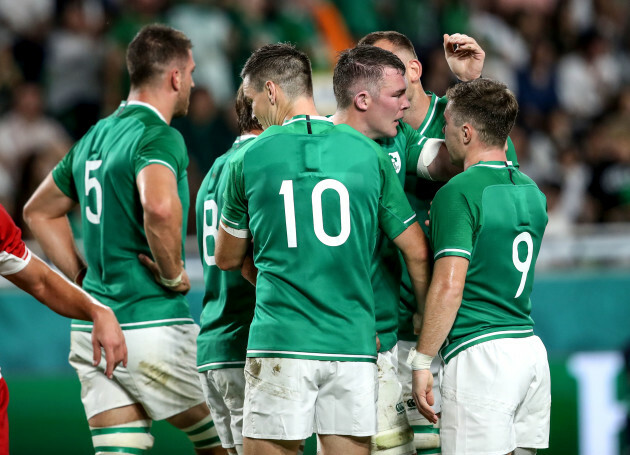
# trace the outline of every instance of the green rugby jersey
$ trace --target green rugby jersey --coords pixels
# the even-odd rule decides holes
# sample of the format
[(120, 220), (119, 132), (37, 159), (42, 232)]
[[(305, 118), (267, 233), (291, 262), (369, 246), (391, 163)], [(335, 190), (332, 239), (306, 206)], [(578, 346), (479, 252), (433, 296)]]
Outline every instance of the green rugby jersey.
[[(428, 113), (416, 132), (420, 136), (414, 136), (411, 128), (402, 131), (408, 138), (400, 140), (397, 136), (395, 141), (387, 143), (382, 147), (391, 155), (392, 151), (396, 151), (402, 148), (401, 144), (406, 144), (417, 140), (421, 146), (429, 138), (444, 139), (443, 128), (445, 123), (443, 114), (448, 101), (446, 97), (440, 97), (433, 93), (426, 91), (430, 98)], [(406, 178), (403, 184), (410, 203), (418, 215), (418, 221), (427, 236), (431, 235), (428, 228), (424, 222), (429, 219), (429, 210), (433, 199), (438, 189), (445, 183), (428, 181), (417, 176), (413, 169), (408, 169)], [(416, 341), (417, 337), (413, 332), (412, 318), (417, 308), (415, 297), (404, 262), (400, 256), (402, 271), (402, 282), (400, 291), (399, 312), (399, 329), (398, 338), (407, 341)], [(506, 158), (518, 168), (518, 163), (514, 145), (509, 137)]]
[(216, 159), (202, 183), (197, 196), (196, 207), (196, 215), (197, 235), (203, 270), (205, 287), (201, 317), (201, 329), (197, 341), (197, 363), (199, 372), (215, 369), (239, 367), (244, 367), (249, 329), (254, 314), (255, 296), (255, 288), (241, 276), (240, 271), (222, 271), (216, 265), (214, 256), (216, 237), (218, 233), (220, 214), (223, 204), (223, 196), (228, 175), (227, 164), (236, 151), (257, 137), (253, 135), (244, 135), (237, 138), (230, 150)]
[(374, 298), (370, 281), (370, 266), (380, 226), (388, 237), (394, 239), (416, 220), (389, 160), (376, 143), (346, 125), (334, 125), (327, 118), (298, 116), (279, 126), (271, 126), (255, 141), (237, 153), (230, 163), (230, 174), (225, 193), (221, 221), (233, 235), (246, 236), (248, 227), (254, 239), (254, 260), (258, 270), (255, 315), (251, 326), (247, 353), (248, 357), (289, 357), (325, 360), (376, 361)]
[(446, 362), (462, 350), (479, 343), (498, 338), (531, 336), (533, 332), (530, 295), (533, 287), (535, 265), (547, 221), (546, 198), (531, 179), (507, 162), (485, 162), (481, 161), (452, 179), (437, 193), (431, 208), (431, 239), (435, 260), (448, 256), (459, 256), (469, 260), (462, 303), (441, 354)]
[[(113, 114), (94, 125), (82, 139), (78, 141), (52, 172), (55, 183), (62, 192), (80, 204), (82, 219), (82, 234), (88, 268), (82, 287), (90, 294), (113, 309), (123, 330), (155, 326), (193, 323), (187, 301), (182, 294), (170, 291), (158, 284), (151, 273), (137, 258), (140, 253), (151, 256), (143, 224), (143, 212), (136, 184), (136, 176), (146, 166), (152, 164), (164, 165), (174, 173), (177, 179), (178, 193), (183, 207), (182, 256), (189, 202), (187, 175), (188, 158), (182, 135), (167, 124), (159, 112), (150, 105), (134, 101), (122, 103)], [(91, 330), (91, 322), (73, 321), (72, 330)]]

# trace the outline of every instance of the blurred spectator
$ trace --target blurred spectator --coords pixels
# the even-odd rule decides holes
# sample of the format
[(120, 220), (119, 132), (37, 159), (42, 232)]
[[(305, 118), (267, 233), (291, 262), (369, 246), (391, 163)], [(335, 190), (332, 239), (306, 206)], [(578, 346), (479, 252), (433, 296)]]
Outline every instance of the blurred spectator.
[(100, 35), (103, 25), (103, 13), (96, 0), (65, 0), (60, 7), (58, 24), (50, 35), (45, 65), (47, 88), (47, 106), (51, 113), (60, 119), (72, 136), (76, 139), (80, 137), (99, 119), (103, 89), (104, 45)]
[(167, 22), (174, 28), (185, 31), (193, 43), (196, 66), (194, 77), (195, 85), (210, 89), (216, 102), (221, 105), (226, 105), (233, 97), (235, 91), (233, 83), (233, 69), (229, 58), (230, 44), (229, 40), (233, 32), (231, 22), (228, 15), (222, 10), (209, 4), (207, 0), (194, 0), (178, 4), (169, 10), (166, 17)]
[[(30, 195), (29, 189), (32, 191), (59, 160), (69, 149), (71, 140), (61, 125), (56, 121), (44, 115), (42, 94), (39, 86), (33, 83), (24, 83), (16, 88), (14, 94), (13, 108), (0, 118), (0, 165), (7, 173), (5, 182), (10, 182), (7, 196), (9, 203), (7, 208), (17, 222), (22, 219), (20, 211), (23, 204)], [(30, 162), (34, 166), (39, 166), (36, 172), (32, 169), (25, 170), (26, 164)]]

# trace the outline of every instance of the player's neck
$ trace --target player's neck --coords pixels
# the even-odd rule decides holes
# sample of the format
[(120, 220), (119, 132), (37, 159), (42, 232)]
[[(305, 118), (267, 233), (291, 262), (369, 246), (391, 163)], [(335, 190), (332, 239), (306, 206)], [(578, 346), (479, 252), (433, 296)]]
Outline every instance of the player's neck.
[(492, 161), (501, 161), (503, 162), (507, 160), (506, 156), (505, 149), (498, 147), (489, 147), (484, 144), (479, 144), (479, 146), (470, 149), (466, 152), (466, 156), (464, 162), (464, 170), (468, 169), (469, 167), (479, 163), (481, 161), (487, 162)]
[(364, 113), (356, 110), (351, 107), (347, 109), (338, 109), (331, 118), (331, 119), (335, 125), (344, 124), (349, 126), (371, 139), (376, 140), (380, 138), (368, 125), (364, 120)]
[(151, 105), (161, 113), (167, 124), (170, 124), (173, 116), (174, 106), (174, 102), (167, 97), (159, 96), (152, 91), (148, 90), (131, 90), (127, 99), (129, 101), (139, 101)]
[(431, 101), (431, 97), (425, 92), (421, 84), (411, 86), (410, 88), (413, 92), (410, 102), (411, 106), (405, 111), (403, 120), (416, 131), (424, 121), (428, 113)]
[(312, 98), (301, 97), (296, 100), (289, 106), (288, 106), (284, 115), (284, 120), (288, 120), (298, 115), (320, 116), (315, 106), (314, 101)]

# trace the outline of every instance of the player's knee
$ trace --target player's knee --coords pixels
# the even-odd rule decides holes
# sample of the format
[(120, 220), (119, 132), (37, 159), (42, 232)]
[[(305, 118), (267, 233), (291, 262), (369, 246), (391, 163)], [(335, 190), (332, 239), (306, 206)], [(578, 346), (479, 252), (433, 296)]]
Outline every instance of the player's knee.
[(371, 453), (381, 455), (402, 455), (415, 454), (415, 448), (413, 444), (414, 438), (413, 430), (407, 425), (381, 431), (372, 437), (371, 444)]
[(123, 453), (143, 454), (151, 449), (153, 445), (154, 439), (150, 432), (151, 424), (151, 420), (140, 420), (119, 425), (106, 427), (90, 427), (94, 447), (96, 455), (107, 455), (112, 454), (119, 455)]
[(423, 417), (420, 417), (410, 421), (414, 434), (414, 445), (417, 450), (423, 450), (439, 448), (440, 446), (440, 441), (439, 428)]
[(516, 448), (513, 453), (513, 455), (536, 455), (537, 451), (537, 449), (531, 448)]
[(203, 450), (207, 450), (220, 447), (222, 445), (213, 421), (211, 415), (208, 415), (193, 425), (182, 429), (191, 441), (197, 451)]

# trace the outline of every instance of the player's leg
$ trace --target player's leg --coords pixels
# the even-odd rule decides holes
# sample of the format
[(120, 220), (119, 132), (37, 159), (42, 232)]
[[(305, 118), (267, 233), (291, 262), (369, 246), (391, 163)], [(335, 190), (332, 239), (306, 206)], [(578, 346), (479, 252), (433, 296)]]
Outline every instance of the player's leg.
[[(415, 346), (415, 342), (405, 341), (398, 341), (397, 345), (398, 351), (398, 377), (402, 387), (402, 399), (408, 420), (414, 434), (414, 445), (418, 455), (440, 454), (440, 446), (439, 423), (435, 424), (431, 423), (420, 414), (417, 409), (411, 393), (412, 378), (411, 371), (411, 367), (407, 362), (410, 349)], [(433, 407), (439, 414), (440, 410), (441, 397), (439, 390), (439, 380), (438, 373), (442, 362), (437, 355), (430, 367), (434, 377), (433, 391), (435, 400)]]
[(220, 455), (227, 454), (227, 450), (222, 446), (207, 404), (205, 402), (197, 405), (172, 417), (165, 419), (171, 424), (185, 433), (189, 437), (195, 448), (195, 452), (199, 455)]
[(313, 424), (318, 390), (317, 381), (319, 365), (326, 362), (287, 358), (247, 358), (245, 369), (246, 384), (243, 417), (244, 455), (275, 454), (297, 454), (303, 440), (313, 433)]
[(369, 455), (371, 446), (370, 437), (358, 437), (335, 435), (320, 435), (319, 437), (321, 445), (322, 455), (348, 454), (349, 455)]
[(378, 391), (377, 414), (378, 433), (371, 438), (371, 453), (375, 455), (415, 455), (414, 434), (407, 418), (402, 400), (402, 391), (397, 372), (397, 347), (378, 354), (377, 364), (378, 376)]
[(7, 411), (9, 400), (9, 393), (7, 385), (4, 378), (0, 375), (0, 455), (9, 455), (9, 427)]
[(154, 439), (150, 432), (152, 422), (142, 407), (138, 403), (124, 406), (103, 412), (91, 417), (88, 421), (96, 455), (104, 455), (126, 453), (133, 454), (144, 453), (150, 450), (153, 445)]
[(321, 443), (322, 455), (331, 455), (341, 453), (352, 455), (364, 455), (370, 452), (370, 437), (377, 433), (377, 405), (378, 381), (376, 364), (369, 362), (348, 362), (332, 361), (323, 362), (319, 372), (320, 382), (315, 414), (316, 430)]
[(514, 422), (516, 437), (516, 444), (515, 455), (534, 455), (537, 449), (548, 448), (550, 421), (551, 394), (550, 375), (546, 350), (541, 340), (536, 336), (520, 339), (521, 345), (522, 357), (530, 359), (532, 375), (532, 380), (525, 396), (516, 411)]
[(243, 417), (243, 407), (245, 386), (244, 369), (240, 368), (228, 368), (205, 371), (199, 374), (201, 384), (207, 403), (211, 408), (216, 430), (223, 446), (229, 453), (242, 455), (243, 451), (242, 423)]

